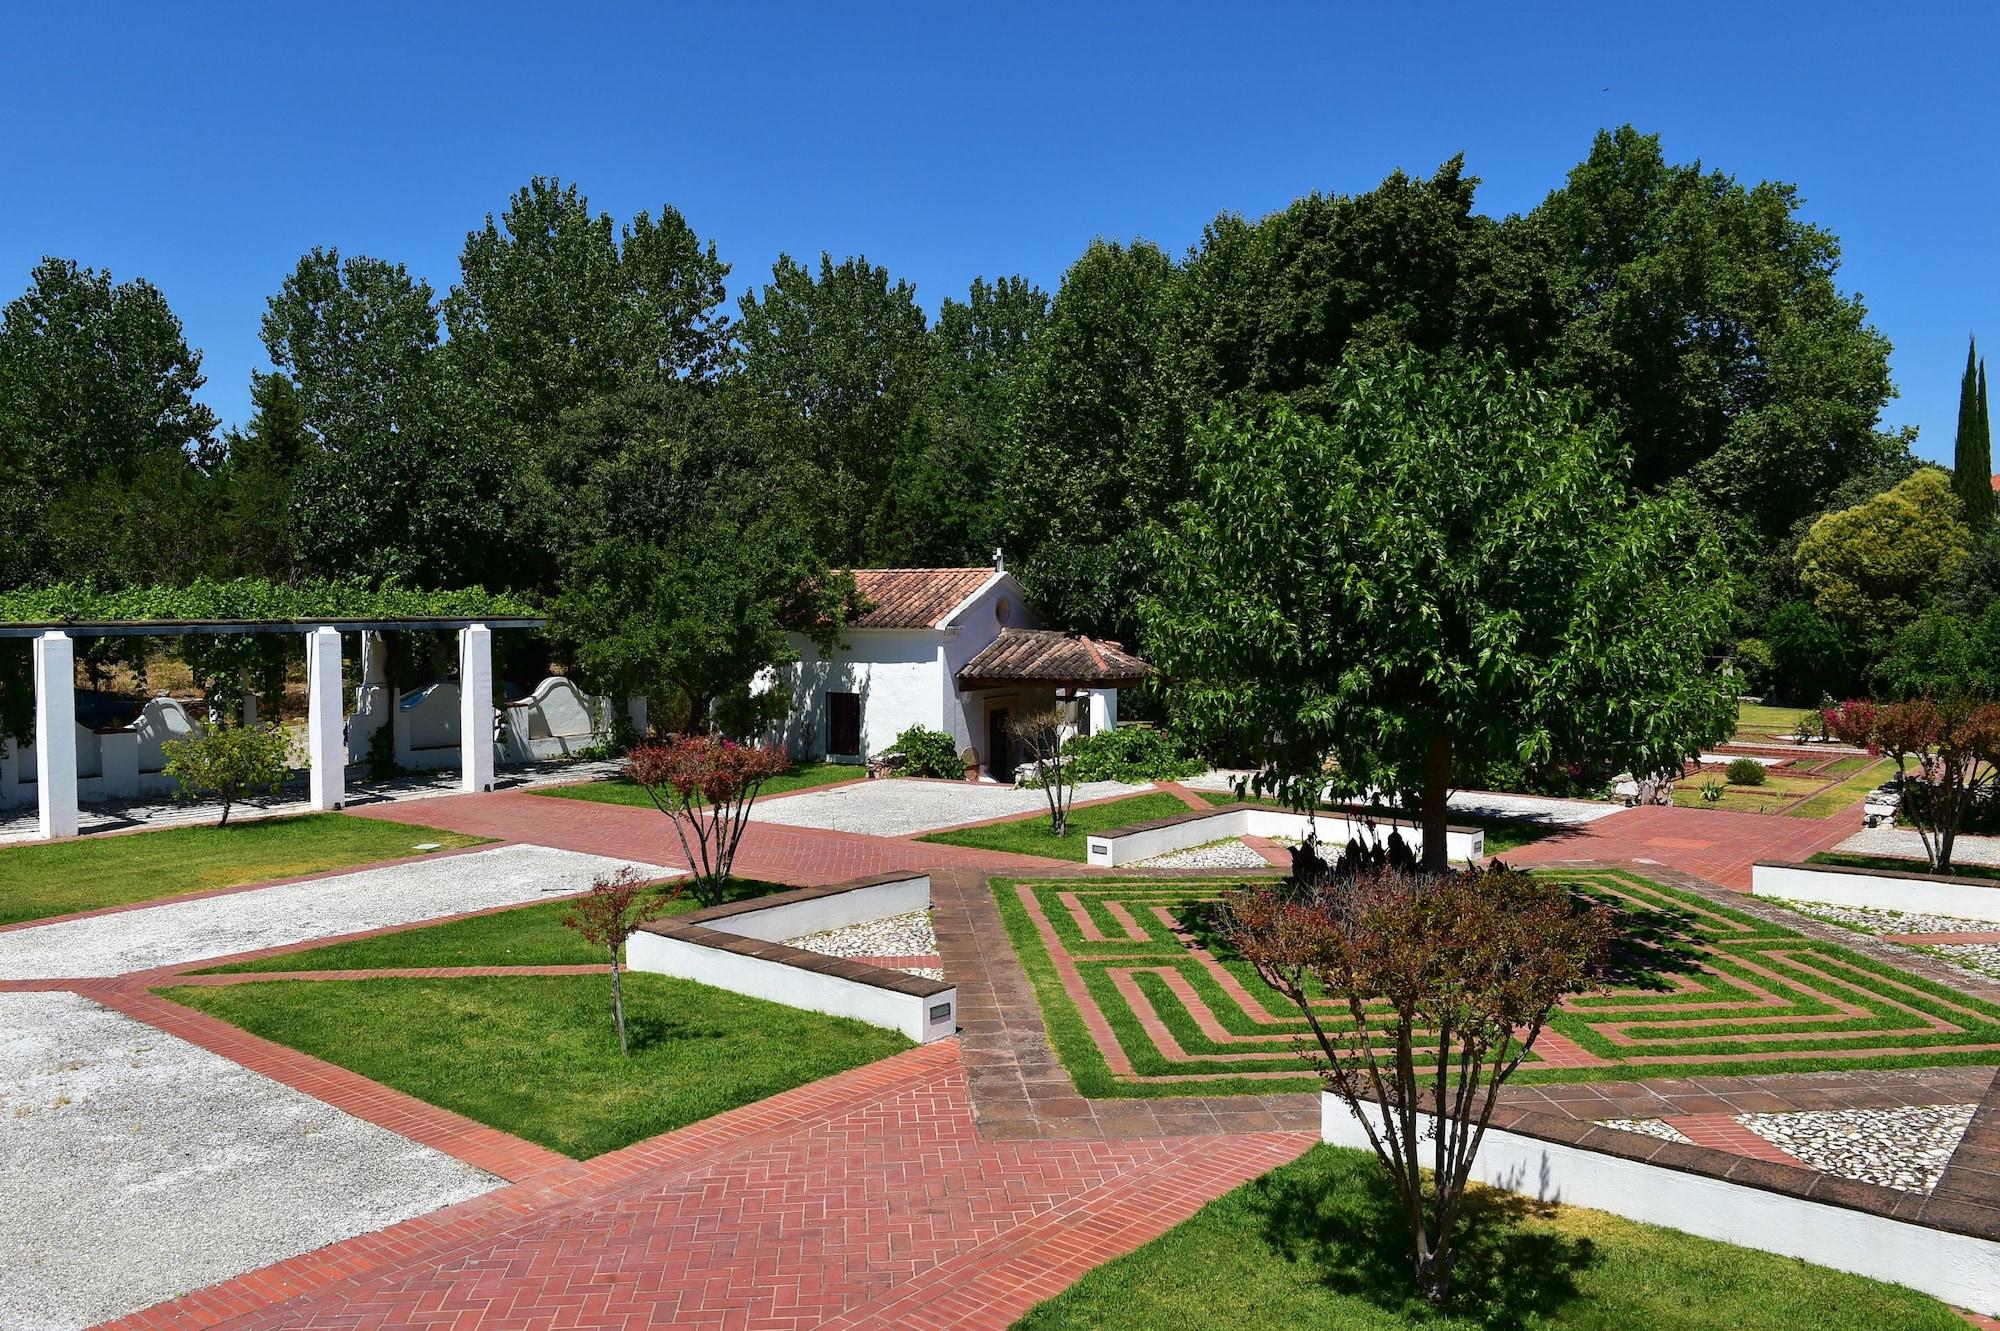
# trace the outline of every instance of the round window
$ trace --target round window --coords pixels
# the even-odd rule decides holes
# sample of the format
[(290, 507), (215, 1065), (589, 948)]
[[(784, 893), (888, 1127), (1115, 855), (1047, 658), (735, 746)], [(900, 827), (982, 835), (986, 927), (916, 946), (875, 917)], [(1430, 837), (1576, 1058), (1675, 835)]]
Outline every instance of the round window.
[(998, 622), (1004, 625), (1010, 622), (1012, 610), (1010, 599), (1006, 597), (997, 598), (995, 606), (995, 615)]

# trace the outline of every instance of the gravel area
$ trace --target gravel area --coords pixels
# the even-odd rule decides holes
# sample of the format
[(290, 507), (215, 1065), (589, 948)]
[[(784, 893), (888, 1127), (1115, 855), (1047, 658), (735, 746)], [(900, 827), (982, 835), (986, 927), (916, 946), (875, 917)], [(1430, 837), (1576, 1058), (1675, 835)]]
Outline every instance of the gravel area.
[[(751, 813), (751, 821), (889, 837), (908, 836), (986, 820), (1046, 810), (1046, 797), (1042, 791), (1004, 785), (884, 778), (757, 802)], [(1095, 782), (1077, 787), (1076, 802), (1136, 793), (1152, 788), (1113, 782)]]
[[(622, 861), (533, 845), (509, 846), (209, 898), (133, 909), (106, 916), (0, 932), (0, 978), (25, 979), (108, 976), (536, 900), (587, 889), (595, 877), (624, 867)], [(650, 877), (667, 877), (679, 871), (638, 864), (635, 868)]]
[(1929, 1193), (1936, 1185), (1978, 1107), (1973, 1104), (1741, 1115), (1737, 1122), (1824, 1173), (1918, 1193)]
[[(1553, 798), (1501, 792), (1461, 791), (1448, 796), (1448, 810), (1463, 815), (1527, 819), (1561, 825), (1581, 825), (1623, 811), (1623, 806), (1612, 802)], [(1180, 783), (1191, 789), (1215, 792), (1233, 792), (1235, 780), (1253, 774), (1239, 769), (1215, 769)]]
[[(1992, 933), (2000, 930), (1993, 921), (1919, 913), (1908, 913), (1819, 902), (1785, 901), (1785, 905), (1800, 912), (1844, 926), (1874, 933)], [(1904, 944), (1918, 950), (1934, 953), (1967, 970), (1984, 977), (2000, 977), (2000, 943), (1945, 943), (1937, 944)]]
[[(1921, 838), (1915, 830), (1885, 824), (1862, 830), (1839, 843), (1834, 849), (1840, 852), (1907, 857), (1917, 861), (1911, 869), (1921, 871), (1924, 854)], [(1954, 843), (1953, 858), (1961, 862), (2000, 866), (2000, 837), (1960, 835)]]
[(250, 1270), (485, 1193), (503, 1181), (71, 993), (0, 994), (0, 1196), (0, 1325), (11, 1331), (75, 1331)]
[(1677, 1143), (1692, 1144), (1691, 1140), (1680, 1131), (1661, 1119), (1606, 1119), (1597, 1121), (1597, 1125), (1634, 1133)]
[(1136, 867), (1171, 868), (1250, 869), (1271, 867), (1265, 858), (1238, 838), (1226, 838), (1214, 842), (1169, 853), (1138, 862)]
[(939, 948), (928, 910), (880, 918), (837, 929), (784, 940), (788, 945), (821, 954), (849, 958), (934, 955)]

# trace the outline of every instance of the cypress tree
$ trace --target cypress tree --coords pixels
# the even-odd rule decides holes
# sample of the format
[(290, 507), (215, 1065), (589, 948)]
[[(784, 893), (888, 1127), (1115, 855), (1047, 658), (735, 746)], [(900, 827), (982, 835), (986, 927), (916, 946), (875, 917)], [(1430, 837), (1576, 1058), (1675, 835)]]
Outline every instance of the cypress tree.
[(1953, 488), (1963, 503), (1967, 522), (1976, 530), (1989, 526), (1995, 515), (1995, 499), (1991, 482), (1992, 467), (1990, 431), (1986, 409), (1984, 363), (1976, 357), (1976, 344), (1969, 343), (1967, 364), (1962, 381), (1953, 470)]

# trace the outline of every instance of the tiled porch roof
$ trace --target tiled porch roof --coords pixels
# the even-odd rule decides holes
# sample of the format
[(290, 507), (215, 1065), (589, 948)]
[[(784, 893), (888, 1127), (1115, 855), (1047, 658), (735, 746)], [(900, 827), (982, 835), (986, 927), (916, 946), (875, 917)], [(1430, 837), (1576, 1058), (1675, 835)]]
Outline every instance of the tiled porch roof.
[(1051, 685), (1061, 687), (1121, 687), (1137, 684), (1153, 672), (1151, 666), (1116, 643), (1050, 630), (1006, 628), (958, 672), (957, 683), (962, 689), (1021, 684)]

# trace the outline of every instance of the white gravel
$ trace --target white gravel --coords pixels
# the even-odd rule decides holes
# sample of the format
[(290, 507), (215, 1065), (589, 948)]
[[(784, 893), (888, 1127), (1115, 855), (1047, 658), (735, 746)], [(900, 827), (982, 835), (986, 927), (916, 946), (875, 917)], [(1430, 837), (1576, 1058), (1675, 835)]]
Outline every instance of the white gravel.
[[(884, 778), (757, 802), (750, 815), (751, 821), (889, 837), (908, 836), (996, 818), (1047, 810), (1045, 792), (997, 784), (932, 781)], [(1076, 787), (1076, 802), (1150, 790), (1150, 785), (1135, 786), (1116, 782), (1095, 782)]]
[[(1909, 913), (1821, 902), (1785, 901), (1786, 906), (1829, 922), (1877, 934), (1894, 933), (1995, 933), (1994, 921), (1921, 913)], [(1981, 977), (2000, 977), (2000, 943), (1900, 944), (1914, 950), (1933, 953)]]
[(1691, 1140), (1680, 1131), (1661, 1119), (1605, 1119), (1596, 1121), (1598, 1125), (1683, 1144), (1692, 1144)]
[[(1834, 849), (1841, 852), (1874, 855), (1899, 856), (1912, 859), (1911, 871), (1923, 871), (1924, 852), (1920, 835), (1912, 829), (1885, 824), (1858, 832), (1839, 843)], [(1953, 858), (1958, 862), (1986, 865), (2000, 865), (2000, 837), (1961, 835), (1954, 841)]]
[(1917, 1193), (1931, 1192), (1964, 1135), (1977, 1105), (1951, 1105), (1745, 1115), (1737, 1116), (1738, 1123), (1824, 1173)]
[[(487, 850), (191, 901), (178, 902), (0, 933), (0, 978), (25, 979), (109, 976), (506, 905), (585, 890), (595, 877), (624, 868), (622, 861), (534, 845), (509, 845)], [(636, 864), (647, 877), (668, 877), (679, 871)]]
[(74, 1331), (259, 1267), (476, 1196), (502, 1185), (501, 1180), (71, 993), (0, 994), (0, 1227), (0, 1325), (11, 1331)]
[(935, 955), (939, 949), (929, 911), (919, 911), (900, 915), (884, 917), (837, 929), (784, 940), (788, 945), (821, 954), (847, 958)]
[(1237, 838), (1225, 839), (1169, 853), (1138, 862), (1136, 867), (1242, 869), (1272, 867), (1262, 855)]
[[(1561, 825), (1582, 825), (1623, 811), (1623, 805), (1611, 802), (1556, 798), (1501, 792), (1458, 791), (1448, 797), (1448, 810), (1461, 815), (1516, 818)], [(1240, 769), (1215, 769), (1180, 783), (1191, 789), (1233, 793), (1237, 780), (1254, 774)]]

